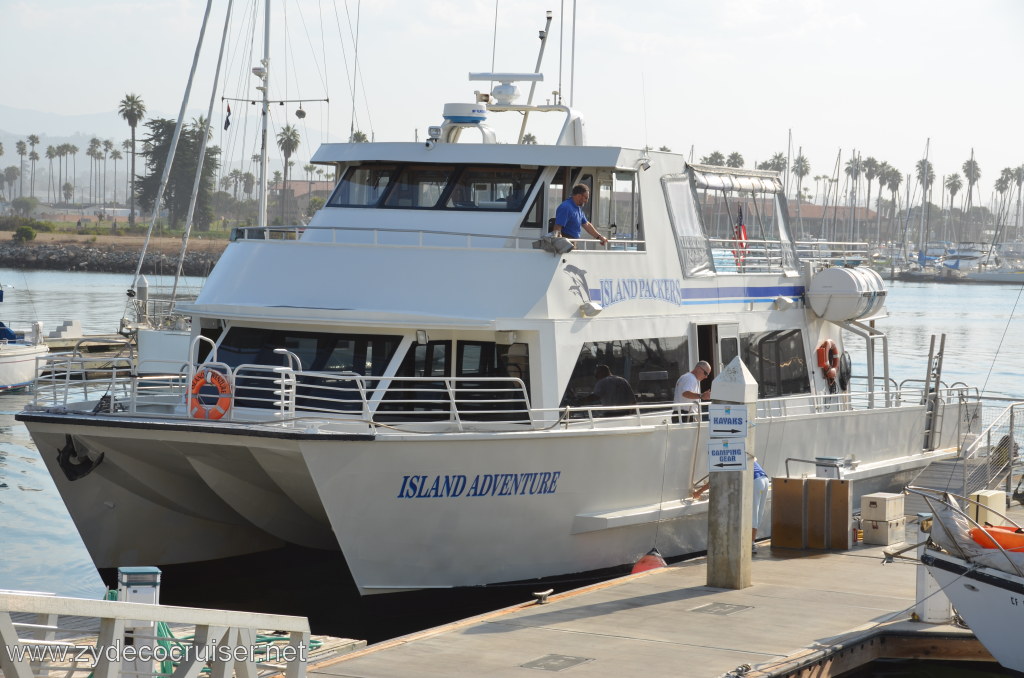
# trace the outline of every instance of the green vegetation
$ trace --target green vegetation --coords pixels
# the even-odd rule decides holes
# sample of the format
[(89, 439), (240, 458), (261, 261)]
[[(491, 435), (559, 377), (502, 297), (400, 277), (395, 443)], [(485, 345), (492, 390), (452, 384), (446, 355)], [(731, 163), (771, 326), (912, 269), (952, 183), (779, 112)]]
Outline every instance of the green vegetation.
[(18, 227), (12, 237), (12, 241), (19, 243), (24, 243), (35, 239), (36, 235), (36, 231), (30, 226), (25, 225)]

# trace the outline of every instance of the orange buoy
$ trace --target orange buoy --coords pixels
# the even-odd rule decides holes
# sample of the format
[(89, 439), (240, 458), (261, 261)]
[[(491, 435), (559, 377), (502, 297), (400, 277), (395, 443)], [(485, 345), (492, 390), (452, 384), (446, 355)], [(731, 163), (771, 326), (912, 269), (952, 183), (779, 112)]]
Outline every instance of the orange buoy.
[(984, 527), (975, 527), (970, 529), (969, 533), (972, 539), (983, 548), (992, 549), (1001, 548), (1007, 551), (1024, 552), (1024, 530), (1015, 526), (992, 526), (988, 525)]
[(656, 548), (652, 548), (649, 552), (639, 559), (635, 564), (632, 569), (633, 574), (666, 567), (666, 562)]

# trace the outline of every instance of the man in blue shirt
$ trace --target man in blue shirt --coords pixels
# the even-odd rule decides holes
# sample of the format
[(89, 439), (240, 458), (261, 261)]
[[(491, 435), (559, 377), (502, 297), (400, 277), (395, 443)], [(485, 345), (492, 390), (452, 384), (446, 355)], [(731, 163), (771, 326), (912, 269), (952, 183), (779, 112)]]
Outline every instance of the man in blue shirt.
[(582, 207), (589, 201), (589, 188), (583, 184), (578, 184), (572, 188), (570, 197), (560, 204), (556, 211), (554, 233), (570, 239), (579, 239), (583, 229), (600, 241), (602, 245), (606, 245), (609, 240), (599, 233), (592, 223), (588, 221)]

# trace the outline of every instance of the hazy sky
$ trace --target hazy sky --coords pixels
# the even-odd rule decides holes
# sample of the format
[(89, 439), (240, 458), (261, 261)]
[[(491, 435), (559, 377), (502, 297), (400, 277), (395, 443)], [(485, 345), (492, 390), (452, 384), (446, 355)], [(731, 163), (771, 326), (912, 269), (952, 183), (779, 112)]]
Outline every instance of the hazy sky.
[[(844, 164), (853, 150), (891, 163), (906, 174), (924, 154), (927, 139), (937, 179), (960, 169), (973, 150), (981, 169), (985, 202), (1002, 167), (1024, 165), (1024, 86), (1024, 1), (1015, 0), (860, 0), (851, 3), (808, 0), (577, 0), (574, 80), (570, 76), (572, 0), (406, 0), (289, 0), (275, 3), (270, 89), (274, 98), (331, 98), (331, 106), (307, 102), (308, 117), (300, 123), (291, 114), (298, 104), (289, 103), (274, 112), (275, 129), (288, 122), (297, 124), (310, 149), (323, 140), (340, 141), (348, 137), (351, 117), (352, 28), (358, 11), (360, 76), (357, 88), (355, 126), (380, 141), (422, 139), (428, 125), (438, 124), (444, 102), (472, 101), (473, 91), (489, 85), (467, 81), (468, 71), (490, 71), (493, 51), (496, 71), (533, 71), (546, 9), (554, 15), (536, 100), (549, 99), (561, 83), (562, 95), (584, 113), (590, 144), (667, 147), (699, 158), (713, 151), (741, 152), (749, 166), (787, 148), (788, 132), (811, 162), (811, 176), (832, 173), (840, 148)], [(129, 91), (141, 96), (152, 115), (177, 116), (206, 3), (195, 0), (1, 0), (2, 103), (13, 107), (51, 113), (111, 113), (117, 130), (117, 103)], [(202, 65), (189, 108), (190, 117), (206, 110), (227, 0), (214, 0)], [(248, 70), (260, 58), (242, 52), (238, 40), (246, 19), (235, 17), (222, 85), (229, 96), (256, 97)], [(220, 137), (224, 105), (218, 100), (214, 113), (220, 146), (242, 158), (250, 142)], [(232, 135), (251, 132), (250, 106), (234, 103)], [(235, 0), (237, 15), (251, 15), (250, 0)], [(0, 128), (20, 135), (47, 131), (11, 129), (0, 118)], [(311, 151), (304, 149), (297, 163), (304, 164)]]

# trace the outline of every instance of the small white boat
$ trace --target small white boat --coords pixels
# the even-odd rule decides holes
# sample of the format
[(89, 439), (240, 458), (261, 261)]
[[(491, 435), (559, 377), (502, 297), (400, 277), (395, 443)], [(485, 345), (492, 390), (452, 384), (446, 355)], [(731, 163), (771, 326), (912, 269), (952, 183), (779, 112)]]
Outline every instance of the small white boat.
[[(36, 358), (47, 353), (49, 349), (42, 341), (38, 327), (26, 337), (25, 332), (17, 332), (0, 321), (0, 391), (24, 387), (32, 383), (38, 374), (38, 364)], [(0, 302), (3, 302), (3, 291), (0, 289)]]
[(911, 492), (923, 495), (935, 515), (930, 541), (943, 550), (927, 549), (920, 559), (977, 638), (1002, 666), (1017, 671), (1024, 671), (1024, 645), (1020, 638), (1019, 623), (1024, 610), (1024, 529), (1003, 517), (1001, 526), (981, 525), (967, 515), (971, 501), (954, 495), (910, 488)]

